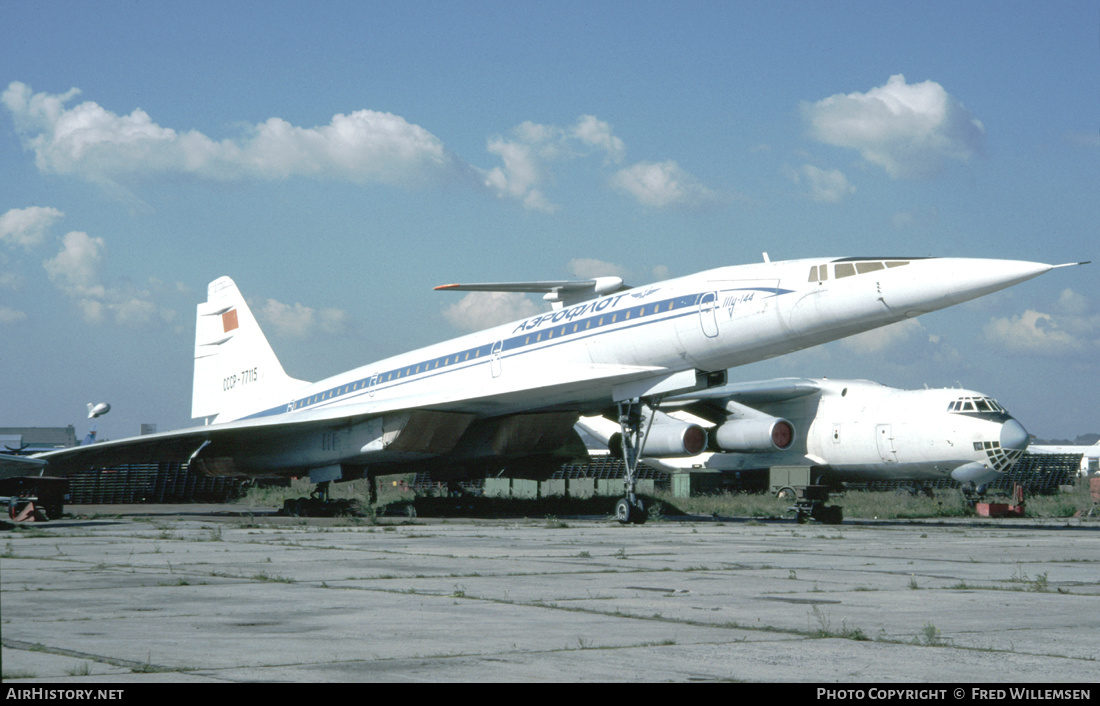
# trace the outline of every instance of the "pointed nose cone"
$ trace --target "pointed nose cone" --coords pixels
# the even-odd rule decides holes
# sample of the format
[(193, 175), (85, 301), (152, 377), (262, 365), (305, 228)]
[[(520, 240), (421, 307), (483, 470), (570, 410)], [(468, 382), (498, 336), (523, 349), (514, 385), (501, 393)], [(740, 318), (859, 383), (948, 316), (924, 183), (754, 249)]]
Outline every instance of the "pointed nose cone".
[(1034, 262), (991, 259), (952, 258), (931, 258), (923, 260), (913, 260), (907, 267), (896, 267), (878, 280), (879, 300), (891, 311), (913, 317), (980, 297), (1017, 284), (1054, 269), (1052, 265)]
[(987, 259), (963, 260), (956, 260), (956, 274), (961, 296), (958, 300), (963, 301), (981, 296), (1025, 281), (1050, 271), (1054, 266), (1042, 263), (1022, 261)]
[(1014, 419), (1009, 419), (1002, 426), (999, 439), (1002, 449), (1008, 449), (1023, 452), (1027, 447), (1030, 440), (1030, 436), (1023, 426), (1019, 422)]

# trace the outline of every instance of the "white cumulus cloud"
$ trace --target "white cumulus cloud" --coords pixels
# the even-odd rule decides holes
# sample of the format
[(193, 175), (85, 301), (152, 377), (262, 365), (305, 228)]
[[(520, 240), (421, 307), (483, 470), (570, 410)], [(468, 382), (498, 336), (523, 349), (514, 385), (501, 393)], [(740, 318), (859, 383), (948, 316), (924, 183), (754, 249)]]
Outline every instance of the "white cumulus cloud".
[(485, 173), (485, 184), (497, 192), (499, 196), (520, 200), (526, 208), (551, 213), (559, 208), (549, 201), (541, 188), (547, 173), (543, 160), (539, 157), (537, 144), (495, 138), (488, 143), (487, 151), (500, 157), (504, 164)]
[(80, 92), (75, 88), (61, 95), (35, 93), (25, 83), (12, 82), (0, 98), (10, 113), (25, 147), (34, 152), (37, 167), (44, 173), (74, 174), (94, 181), (112, 182), (121, 177), (154, 173), (175, 173), (213, 179), (265, 178), (276, 179), (299, 175), (365, 182), (416, 185), (465, 169), (432, 133), (391, 113), (363, 110), (334, 116), (328, 125), (303, 129), (275, 116), (245, 130), (243, 135), (234, 139), (215, 140), (197, 131), (180, 132), (157, 124), (140, 108), (121, 116), (91, 101), (67, 107)]
[(838, 170), (825, 170), (806, 163), (801, 169), (791, 172), (790, 177), (796, 183), (807, 183), (810, 188), (810, 196), (814, 201), (830, 203), (835, 203), (856, 192), (856, 187), (852, 186), (842, 172)]
[(589, 279), (608, 276), (617, 276), (625, 280), (630, 276), (627, 270), (622, 266), (592, 258), (574, 258), (568, 262), (569, 269), (574, 277), (582, 279)]
[(99, 281), (99, 271), (105, 249), (105, 242), (103, 238), (93, 237), (82, 231), (71, 231), (62, 238), (62, 248), (56, 257), (46, 260), (43, 264), (50, 278), (61, 290), (74, 297), (102, 299), (106, 291)]
[(865, 161), (883, 167), (893, 178), (927, 178), (940, 174), (950, 161), (967, 161), (982, 152), (985, 130), (981, 122), (939, 84), (931, 80), (908, 85), (903, 75), (890, 76), (886, 84), (863, 93), (837, 94), (811, 104), (803, 104), (802, 111), (810, 126), (810, 136), (824, 143), (858, 150)]
[(0, 305), (0, 325), (13, 324), (27, 319), (28, 317), (25, 312), (2, 305)]
[(519, 293), (499, 292), (470, 292), (454, 304), (447, 307), (442, 312), (445, 319), (458, 330), (468, 332), (477, 331), (531, 316), (540, 313), (540, 308), (525, 295)]
[(1050, 313), (1030, 309), (1019, 315), (1010, 317), (995, 317), (985, 326), (984, 333), (987, 339), (1009, 351), (1050, 356), (1060, 356), (1089, 351), (1100, 353), (1100, 314), (1088, 298), (1068, 288), (1061, 292)]
[(619, 171), (612, 177), (611, 182), (613, 187), (636, 198), (641, 203), (652, 208), (663, 208), (677, 206), (693, 207), (707, 204), (716, 200), (716, 194), (683, 169), (673, 160), (662, 162), (641, 162)]
[(584, 144), (597, 148), (604, 152), (608, 161), (619, 163), (624, 156), (625, 150), (624, 144), (621, 139), (613, 135), (609, 124), (591, 115), (580, 116), (571, 133)]
[(986, 337), (996, 344), (1011, 352), (1039, 354), (1054, 354), (1068, 350), (1076, 350), (1080, 348), (1081, 342), (1061, 327), (1053, 316), (1030, 309), (1015, 317), (993, 318), (984, 330)]
[(61, 249), (56, 256), (43, 262), (43, 266), (51, 282), (63, 293), (71, 299), (88, 323), (98, 323), (111, 320), (118, 324), (129, 326), (143, 326), (156, 321), (173, 321), (177, 313), (172, 309), (158, 304), (156, 300), (164, 295), (164, 284), (152, 279), (146, 287), (127, 284), (108, 286), (101, 281), (101, 271), (106, 251), (105, 239), (79, 231), (72, 231), (63, 236)]
[(29, 207), (22, 209), (12, 209), (0, 216), (0, 242), (6, 243), (11, 246), (20, 246), (25, 250), (29, 250), (43, 241), (47, 235), (52, 224), (65, 215), (57, 209), (49, 207)]
[(347, 328), (347, 314), (343, 310), (331, 308), (317, 310), (299, 303), (289, 305), (273, 299), (267, 299), (258, 306), (253, 306), (255, 316), (260, 323), (270, 327), (276, 336), (288, 338), (304, 338), (321, 333), (332, 335), (343, 333)]
[(501, 158), (503, 165), (484, 171), (484, 183), (500, 196), (519, 200), (529, 209), (552, 213), (560, 208), (550, 201), (545, 192), (545, 185), (551, 178), (551, 163), (586, 157), (594, 153), (604, 155), (606, 162), (620, 162), (625, 151), (622, 140), (614, 135), (609, 124), (591, 115), (582, 115), (573, 126), (563, 127), (526, 121), (512, 129), (507, 136), (495, 136), (488, 141), (487, 150)]
[(860, 354), (878, 354), (888, 349), (907, 342), (925, 330), (922, 324), (915, 319), (908, 319), (893, 324), (842, 339), (840, 345), (852, 352)]

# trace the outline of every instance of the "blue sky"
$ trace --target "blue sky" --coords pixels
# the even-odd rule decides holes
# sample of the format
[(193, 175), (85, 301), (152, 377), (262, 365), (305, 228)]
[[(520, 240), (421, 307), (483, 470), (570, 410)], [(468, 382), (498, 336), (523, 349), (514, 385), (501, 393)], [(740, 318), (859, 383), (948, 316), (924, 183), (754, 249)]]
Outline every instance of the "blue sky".
[[(99, 422), (100, 437), (129, 437), (145, 421), (165, 430), (189, 425), (195, 306), (218, 275), (236, 279), (290, 375), (311, 380), (540, 309), (538, 299), (432, 292), (437, 283), (620, 275), (635, 285), (720, 265), (798, 257), (879, 255), (993, 257), (1050, 262), (1100, 260), (1100, 2), (322, 2), (3, 2), (0, 47), (0, 426), (74, 424), (82, 433), (85, 402), (109, 401), (114, 410)], [(1052, 273), (992, 296), (872, 334), (739, 369), (740, 381), (786, 375), (865, 378), (900, 387), (962, 386), (991, 394), (1041, 438), (1100, 432), (1100, 262)]]

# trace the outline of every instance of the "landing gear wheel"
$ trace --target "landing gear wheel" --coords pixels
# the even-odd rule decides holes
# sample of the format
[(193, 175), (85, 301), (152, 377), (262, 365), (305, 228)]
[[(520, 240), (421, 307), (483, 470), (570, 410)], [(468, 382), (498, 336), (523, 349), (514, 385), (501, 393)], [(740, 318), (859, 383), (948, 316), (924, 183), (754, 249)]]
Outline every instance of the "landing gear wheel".
[(615, 509), (615, 518), (621, 524), (644, 524), (647, 519), (647, 514), (643, 502), (639, 499), (632, 503), (626, 498), (622, 498), (617, 501)]
[(626, 524), (630, 523), (632, 514), (632, 506), (626, 498), (622, 498), (617, 501), (615, 508), (615, 519), (621, 524)]

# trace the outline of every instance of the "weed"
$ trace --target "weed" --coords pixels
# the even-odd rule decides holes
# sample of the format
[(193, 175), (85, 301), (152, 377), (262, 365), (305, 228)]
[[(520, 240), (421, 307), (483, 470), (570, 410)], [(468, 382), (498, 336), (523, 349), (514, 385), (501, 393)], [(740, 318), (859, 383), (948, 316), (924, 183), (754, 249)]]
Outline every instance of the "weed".
[(293, 578), (267, 574), (266, 572), (261, 572), (249, 577), (253, 580), (267, 582), (292, 583), (296, 582)]
[(920, 634), (914, 639), (914, 643), (926, 646), (942, 646), (946, 644), (941, 632), (934, 624), (928, 621), (922, 629)]
[(68, 668), (65, 672), (70, 676), (89, 676), (91, 673), (91, 665), (87, 662)]
[(870, 639), (860, 628), (852, 628), (847, 625), (846, 621), (842, 621), (841, 629), (837, 632), (832, 631), (831, 626), (831, 621), (827, 614), (816, 605), (813, 605), (810, 613), (818, 625), (816, 629), (811, 628), (811, 632), (814, 637), (825, 638), (840, 638), (858, 641), (867, 641)]
[(1031, 579), (1024, 571), (1021, 564), (1017, 564), (1017, 568), (1008, 582), (1028, 585), (1023, 589), (1032, 592), (1045, 592), (1048, 588), (1048, 571), (1037, 575), (1035, 579)]
[(816, 630), (812, 632), (814, 636), (823, 638), (832, 636), (831, 627), (831, 622), (826, 613), (820, 609), (818, 605), (813, 605), (811, 609), (811, 614), (816, 621), (818, 626)]
[(857, 628), (850, 628), (847, 626), (845, 621), (842, 621), (842, 628), (839, 636), (848, 639), (858, 641), (868, 641), (869, 639), (861, 629)]

